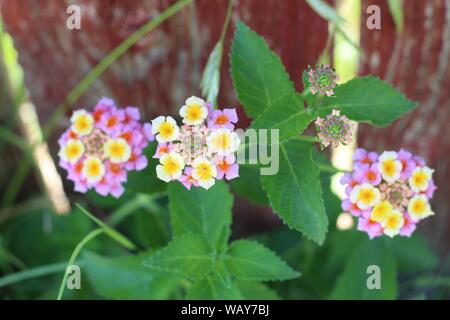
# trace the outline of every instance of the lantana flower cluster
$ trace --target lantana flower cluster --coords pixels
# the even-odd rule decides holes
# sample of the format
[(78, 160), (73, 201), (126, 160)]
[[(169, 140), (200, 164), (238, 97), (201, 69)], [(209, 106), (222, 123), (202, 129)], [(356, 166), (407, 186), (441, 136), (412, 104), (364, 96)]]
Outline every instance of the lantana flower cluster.
[(434, 214), (430, 205), (430, 201), (436, 188), (432, 177), (434, 170), (428, 167), (423, 159), (402, 149), (398, 152), (392, 151), (385, 151), (380, 155), (375, 152), (369, 152), (363, 149), (357, 149), (354, 155), (353, 172), (345, 174), (341, 180), (342, 184), (346, 186), (346, 197), (342, 203), (342, 208), (358, 218), (358, 230), (366, 232), (371, 239), (383, 235), (393, 237), (398, 235), (410, 237), (416, 228), (417, 223)]
[(147, 146), (149, 141), (154, 140), (150, 123), (141, 124), (139, 108), (132, 107), (118, 108), (112, 99), (102, 98), (92, 112), (82, 109), (75, 111), (70, 118), (71, 126), (64, 132), (59, 140), (60, 149), (59, 154), (60, 166), (68, 171), (68, 179), (74, 182), (75, 191), (84, 193), (91, 189), (103, 196), (111, 195), (116, 198), (121, 196), (124, 192), (123, 184), (127, 181), (127, 171), (141, 171), (147, 166), (147, 159), (143, 153), (143, 149)]
[(158, 143), (158, 147), (154, 156), (160, 163), (156, 168), (157, 177), (166, 182), (178, 180), (189, 190), (192, 186), (208, 189), (216, 183), (214, 181), (223, 179), (230, 180), (239, 176), (239, 167), (237, 163), (235, 154), (240, 144), (239, 136), (234, 131), (234, 126), (238, 120), (236, 109), (213, 110), (212, 105), (200, 98), (193, 96), (186, 100), (185, 104), (180, 109), (179, 113), (182, 118), (183, 124), (180, 128), (171, 116), (160, 116), (152, 120), (152, 131)]

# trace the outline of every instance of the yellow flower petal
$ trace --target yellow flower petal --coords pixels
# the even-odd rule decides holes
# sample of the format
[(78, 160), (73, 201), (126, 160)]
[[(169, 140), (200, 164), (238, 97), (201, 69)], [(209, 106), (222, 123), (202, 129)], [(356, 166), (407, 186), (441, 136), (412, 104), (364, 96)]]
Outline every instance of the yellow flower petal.
[(106, 142), (104, 146), (104, 152), (106, 157), (109, 158), (112, 163), (121, 163), (125, 162), (129, 160), (131, 156), (131, 148), (125, 139), (121, 138), (117, 139), (111, 139)]
[(94, 119), (91, 114), (84, 110), (78, 110), (73, 113), (73, 114), (71, 118), (71, 124), (72, 122), (71, 130), (75, 133), (81, 136), (85, 136), (90, 134), (93, 130), (94, 126)]

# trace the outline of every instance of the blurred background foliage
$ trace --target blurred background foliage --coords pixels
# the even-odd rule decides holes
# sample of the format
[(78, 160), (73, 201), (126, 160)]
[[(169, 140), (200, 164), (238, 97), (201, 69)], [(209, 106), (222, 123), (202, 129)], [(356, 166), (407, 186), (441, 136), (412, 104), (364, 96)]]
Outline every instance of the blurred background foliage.
[[(5, 299), (55, 299), (68, 261), (77, 245), (96, 228), (103, 231), (83, 247), (76, 261), (82, 268), (82, 290), (65, 290), (63, 299), (183, 299), (191, 284), (187, 280), (169, 273), (150, 271), (141, 263), (169, 242), (171, 233), (166, 185), (154, 177), (155, 160), (151, 160), (146, 171), (130, 175), (126, 193), (121, 199), (105, 198), (89, 192), (86, 196), (70, 192), (72, 186), (64, 184), (71, 207), (59, 207), (53, 203), (44, 178), (46, 172), (36, 160), (36, 147), (45, 141), (29, 139), (26, 126), (36, 127), (43, 139), (47, 136), (48, 121), (62, 119), (41, 116), (39, 106), (33, 109), (37, 116), (31, 124), (20, 114), (24, 104), (34, 104), (32, 83), (25, 88), (27, 73), (19, 64), (21, 52), (14, 49), (14, 40), (6, 31), (0, 19), (0, 267), (0, 298)], [(339, 198), (332, 190), (333, 178), (332, 173), (322, 173), (321, 180), (327, 212), (330, 223), (326, 241), (323, 246), (319, 246), (284, 226), (272, 214), (255, 169), (243, 166), (240, 171), (241, 177), (230, 184), (234, 197), (232, 239), (248, 237), (259, 241), (281, 256), (293, 269), (302, 271), (299, 279), (264, 284), (241, 281), (237, 285), (243, 296), (251, 299), (450, 299), (450, 260), (447, 247), (429, 243), (418, 231), (412, 238), (378, 239), (370, 241), (366, 235), (337, 223), (342, 211)], [(343, 82), (357, 75), (360, 57), (367, 54), (359, 45), (362, 5), (360, 0), (337, 1), (335, 11), (323, 1), (308, 0), (306, 4), (295, 3), (297, 10), (305, 10), (308, 19), (319, 25), (321, 31), (309, 36), (324, 39), (314, 42), (315, 49), (310, 55), (315, 56), (315, 60), (303, 57), (303, 66), (317, 62), (334, 63)], [(120, 44), (126, 44), (103, 60), (103, 68), (92, 68), (71, 91), (67, 91), (56, 113), (62, 116), (107, 69), (121, 58), (140, 39), (130, 35)], [(382, 290), (366, 290), (367, 265), (378, 264), (383, 271)], [(164, 13), (150, 19), (145, 33), (157, 28), (166, 18), (173, 22), (182, 17), (182, 12), (193, 9), (184, 5), (163, 17)], [(408, 22), (403, 19), (402, 1), (389, 1), (393, 22), (399, 33), (408, 28)], [(134, 245), (134, 249), (125, 248), (107, 231), (111, 226)], [(227, 64), (228, 36), (212, 38), (209, 53), (213, 49), (217, 40), (223, 41), (223, 64)], [(76, 201), (109, 226), (99, 225), (74, 205)], [(241, 12), (239, 17), (263, 26), (260, 16), (253, 10), (253, 17), (244, 16)], [(223, 79), (227, 70), (219, 63), (216, 68)], [(221, 33), (222, 26), (216, 18), (215, 34)], [(222, 91), (219, 100), (231, 101), (235, 94), (224, 97)], [(322, 155), (316, 155), (325, 165), (331, 165)], [(150, 159), (154, 152), (154, 145), (146, 151)], [(228, 77), (221, 86), (229, 90)], [(221, 6), (225, 15), (226, 0)], [(52, 157), (56, 159), (53, 146), (51, 146)], [(235, 10), (247, 4), (238, 3)], [(41, 66), (43, 72), (52, 66)], [(292, 47), (283, 48), (283, 55)], [(204, 3), (196, 4), (203, 8), (208, 5)], [(208, 60), (204, 56), (202, 66)], [(51, 135), (48, 143), (54, 143)], [(335, 150), (332, 159), (337, 159)]]

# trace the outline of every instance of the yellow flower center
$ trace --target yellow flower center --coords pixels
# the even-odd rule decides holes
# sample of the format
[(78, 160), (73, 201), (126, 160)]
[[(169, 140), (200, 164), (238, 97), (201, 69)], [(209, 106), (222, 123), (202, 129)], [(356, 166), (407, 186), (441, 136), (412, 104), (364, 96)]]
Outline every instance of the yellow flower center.
[(74, 143), (67, 146), (67, 155), (69, 159), (71, 159), (76, 158), (80, 156), (82, 152), (82, 148), (78, 143)]
[(196, 167), (199, 179), (200, 180), (209, 180), (212, 176), (212, 170), (210, 165), (206, 163), (203, 163), (199, 165)]
[(225, 132), (223, 132), (216, 135), (213, 141), (214, 146), (218, 149), (221, 150), (228, 150), (230, 147), (231, 143), (229, 134)]
[(175, 129), (173, 125), (171, 123), (167, 122), (163, 122), (160, 126), (159, 131), (160, 135), (165, 139), (167, 139), (171, 137), (174, 133)]
[(195, 121), (202, 120), (202, 106), (198, 104), (193, 104), (189, 106), (186, 111), (186, 118), (190, 121)]
[(374, 221), (382, 223), (386, 220), (387, 216), (393, 209), (393, 208), (389, 201), (383, 201), (381, 202), (375, 206), (371, 214), (371, 219)]
[(85, 152), (85, 148), (83, 143), (79, 140), (69, 139), (66, 144), (61, 150), (60, 155), (61, 158), (71, 163), (75, 163), (76, 162), (82, 157)]
[(387, 217), (386, 226), (386, 228), (391, 229), (397, 229), (400, 223), (400, 217), (397, 215), (392, 214)]
[(394, 161), (390, 159), (383, 162), (383, 172), (388, 176), (394, 176), (397, 172), (397, 168)]
[(423, 186), (427, 183), (428, 179), (427, 175), (424, 172), (420, 171), (418, 172), (416, 172), (413, 176), (413, 184), (418, 187), (422, 187)]
[(164, 168), (164, 169), (167, 173), (171, 175), (171, 174), (175, 173), (181, 169), (179, 163), (178, 164), (175, 160), (170, 157), (164, 162), (163, 166)]
[(90, 134), (93, 129), (93, 121), (92, 117), (86, 114), (85, 115), (81, 115), (76, 118), (73, 124), (72, 130), (76, 133), (80, 135), (86, 135)]
[(366, 188), (365, 189), (361, 189), (358, 196), (358, 200), (366, 204), (370, 203), (374, 201), (376, 197), (374, 190)]
[(105, 152), (107, 157), (110, 158), (111, 162), (115, 163), (119, 163), (128, 161), (130, 159), (131, 155), (131, 149), (127, 142), (122, 138), (120, 138), (116, 140), (109, 140), (105, 145)]
[(90, 157), (84, 161), (84, 163), (82, 171), (86, 178), (91, 181), (93, 182), (98, 181), (102, 178), (105, 172), (105, 168), (100, 158), (94, 157)]
[(425, 212), (426, 208), (426, 203), (423, 201), (419, 199), (413, 202), (412, 208), (413, 212), (417, 215), (421, 215)]
[(91, 176), (95, 177), (100, 175), (101, 169), (101, 165), (98, 163), (94, 161), (92, 161), (88, 163), (87, 170), (88, 175)]

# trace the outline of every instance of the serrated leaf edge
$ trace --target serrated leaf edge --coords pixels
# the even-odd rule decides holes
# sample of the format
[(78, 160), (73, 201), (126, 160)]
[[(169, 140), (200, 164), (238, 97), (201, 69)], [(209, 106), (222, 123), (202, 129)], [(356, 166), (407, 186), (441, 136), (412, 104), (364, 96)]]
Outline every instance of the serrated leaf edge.
[[(256, 241), (245, 239), (241, 239), (233, 242), (229, 247), (229, 251), (237, 244), (246, 242), (257, 246), (262, 248), (267, 251), (271, 253), (281, 261), (286, 267), (290, 269), (293, 274), (292, 276), (271, 278), (256, 277), (236, 276), (230, 272), (231, 275), (236, 279), (250, 281), (264, 282), (271, 281), (281, 281), (290, 280), (301, 276), (300, 272), (295, 270), (290, 266), (275, 252), (269, 248), (263, 245)], [(229, 254), (227, 258), (230, 258)]]
[[(286, 74), (287, 78), (291, 85), (293, 89), (292, 93), (296, 93), (295, 85), (290, 76), (284, 64), (281, 59), (270, 47), (263, 36), (260, 35), (254, 31), (242, 21), (238, 20), (235, 25), (235, 30), (228, 55), (229, 63), (229, 71), (236, 94), (239, 101), (245, 108), (247, 106), (243, 103), (241, 99), (242, 97), (237, 88), (233, 70), (234, 69), (233, 58), (233, 53), (235, 49), (236, 41), (238, 34), (237, 30), (241, 27), (245, 29), (252, 34), (257, 38), (262, 41), (263, 45), (268, 51), (271, 56), (275, 57), (275, 59), (279, 61), (283, 71)], [(249, 114), (248, 110), (245, 110), (248, 115), (255, 119), (260, 116), (262, 112), (255, 117)]]
[[(356, 77), (344, 83), (339, 85), (339, 87), (347, 85), (353, 81), (360, 80), (367, 80), (372, 79), (380, 81), (392, 90), (400, 94), (402, 98), (409, 102), (411, 108), (402, 112), (397, 115), (395, 119), (389, 123), (383, 124), (376, 123), (370, 120), (353, 120), (362, 123), (367, 123), (374, 126), (381, 128), (386, 127), (390, 125), (396, 120), (400, 118), (404, 115), (412, 111), (417, 107), (419, 103), (408, 98), (405, 93), (397, 89), (396, 87), (389, 83), (376, 76), (370, 75), (365, 76)], [(340, 108), (339, 104), (329, 104), (325, 105), (319, 105), (316, 110), (325, 110), (329, 109), (331, 111), (335, 107)], [(341, 111), (345, 114), (345, 110)], [(349, 117), (351, 120), (350, 116)]]
[[(163, 271), (180, 275), (187, 278), (192, 279), (202, 279), (211, 273), (213, 264), (212, 262), (210, 270), (200, 277), (196, 277), (186, 273), (179, 269), (174, 269), (162, 267), (155, 264), (151, 264), (151, 260), (152, 260), (159, 256), (168, 249), (168, 247), (176, 241), (180, 241), (184, 238), (192, 237), (193, 236), (202, 239), (210, 247), (211, 253), (213, 252), (207, 239), (202, 235), (191, 233), (187, 233), (182, 235), (181, 235), (174, 238), (164, 247), (156, 252), (153, 256), (143, 262), (142, 261), (142, 265), (147, 268), (154, 270)], [(211, 255), (211, 258), (214, 263), (214, 259)]]
[[(261, 183), (263, 188), (266, 192), (271, 207), (274, 212), (283, 222), (289, 229), (301, 232), (306, 238), (318, 244), (318, 245), (322, 245), (325, 241), (328, 230), (329, 222), (327, 217), (325, 226), (326, 230), (323, 236), (323, 239), (316, 239), (311, 235), (310, 235), (300, 228), (292, 225), (287, 221), (275, 210), (273, 206), (273, 202), (262, 180), (261, 179)], [(316, 168), (319, 174), (320, 174), (320, 170), (317, 165), (317, 163), (313, 160), (312, 155), (311, 153), (309, 156), (311, 160), (316, 166)], [(320, 187), (320, 197), (323, 203), (323, 191), (321, 185)], [(280, 143), (280, 149), (284, 150), (284, 153), (286, 153), (283, 143)]]

